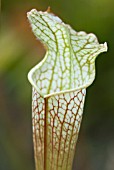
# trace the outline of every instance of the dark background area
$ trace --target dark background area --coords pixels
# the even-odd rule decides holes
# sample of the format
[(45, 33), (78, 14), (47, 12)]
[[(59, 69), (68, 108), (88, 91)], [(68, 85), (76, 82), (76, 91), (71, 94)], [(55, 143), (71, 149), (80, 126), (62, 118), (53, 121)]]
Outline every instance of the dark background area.
[(32, 32), (26, 17), (26, 12), (33, 8), (40, 10), (46, 10), (49, 5), (54, 13), (64, 20), (64, 22), (69, 24), (77, 31), (85, 31), (88, 33), (92, 32), (96, 34), (100, 43), (104, 42), (108, 42), (109, 51), (98, 56), (96, 63), (96, 67), (97, 73), (95, 82), (87, 89), (87, 93), (85, 106), (83, 120), (77, 145), (74, 163), (73, 170), (114, 170), (114, 0), (63, 0), (3, 0), (1, 8), (1, 19), (0, 42), (0, 170), (34, 170), (34, 160), (32, 138), (31, 111), (31, 86), (27, 79), (27, 72), (43, 58), (45, 51), (40, 42), (38, 42)]

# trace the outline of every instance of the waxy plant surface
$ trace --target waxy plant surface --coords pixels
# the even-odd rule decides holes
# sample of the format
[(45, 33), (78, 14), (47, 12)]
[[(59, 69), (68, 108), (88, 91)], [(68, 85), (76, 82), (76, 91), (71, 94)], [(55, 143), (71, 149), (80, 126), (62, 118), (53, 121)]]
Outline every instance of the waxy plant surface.
[(38, 170), (71, 170), (75, 149), (77, 139), (81, 121), (83, 112), (84, 101), (86, 93), (86, 89), (93, 81), (95, 77), (95, 60), (98, 54), (102, 52), (107, 51), (107, 43), (99, 44), (97, 39), (94, 34), (87, 34), (83, 31), (79, 32), (74, 31), (70, 26), (66, 24), (59, 18), (53, 14), (49, 12), (43, 12), (32, 9), (27, 15), (32, 28), (33, 32), (38, 39), (42, 42), (45, 47), (47, 51), (45, 56), (43, 60), (38, 64), (30, 71), (28, 76), (29, 80), (33, 87), (32, 104), (33, 128), (33, 134), (36, 168)]

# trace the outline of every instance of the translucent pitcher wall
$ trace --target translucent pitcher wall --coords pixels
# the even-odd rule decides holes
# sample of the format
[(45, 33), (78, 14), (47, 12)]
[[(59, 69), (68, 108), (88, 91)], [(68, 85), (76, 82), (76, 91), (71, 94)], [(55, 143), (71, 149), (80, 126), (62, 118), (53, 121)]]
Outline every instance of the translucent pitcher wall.
[(48, 11), (44, 12), (33, 9), (27, 13), (28, 18), (35, 36), (42, 42), (46, 49), (46, 53), (44, 59), (32, 69), (29, 73), (28, 77), (33, 89), (32, 100), (32, 110), (33, 132), (34, 148), (35, 154), (36, 170), (71, 170), (75, 149), (76, 143), (78, 136), (79, 131), (82, 118), (86, 89), (93, 81), (95, 77), (95, 60), (98, 55), (102, 52), (107, 51), (107, 43), (99, 44), (99, 43), (95, 35), (91, 33), (89, 34), (82, 31), (78, 32), (74, 31), (70, 26), (66, 24), (58, 17)]
[(74, 156), (76, 143), (78, 136), (79, 131), (82, 118), (84, 102), (86, 91), (85, 89), (82, 89), (72, 92), (63, 93), (45, 98), (41, 97), (39, 93), (33, 88), (32, 101), (32, 114), (33, 132), (34, 150), (35, 152), (36, 170), (71, 170), (72, 168), (72, 164)]

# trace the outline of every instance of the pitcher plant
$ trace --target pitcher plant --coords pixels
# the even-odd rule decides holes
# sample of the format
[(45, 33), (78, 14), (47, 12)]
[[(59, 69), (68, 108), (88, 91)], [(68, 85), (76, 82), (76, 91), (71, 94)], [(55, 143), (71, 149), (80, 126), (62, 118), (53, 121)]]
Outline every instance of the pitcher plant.
[(44, 58), (41, 62), (31, 69), (28, 75), (28, 78), (32, 86), (32, 118), (33, 132), (34, 152), (35, 158), (36, 170), (71, 170), (75, 151), (75, 148), (82, 118), (84, 103), (86, 92), (86, 88), (91, 85), (95, 77), (95, 60), (98, 55), (103, 52), (107, 51), (107, 43), (99, 44), (99, 43), (95, 35), (91, 33), (89, 34), (82, 31), (78, 32), (74, 31), (71, 27), (63, 22), (60, 18), (56, 16), (48, 10), (49, 11), (44, 12), (35, 10), (37, 9), (33, 9), (27, 13), (28, 19), (32, 28), (32, 30), (35, 35), (43, 44), (47, 50)]

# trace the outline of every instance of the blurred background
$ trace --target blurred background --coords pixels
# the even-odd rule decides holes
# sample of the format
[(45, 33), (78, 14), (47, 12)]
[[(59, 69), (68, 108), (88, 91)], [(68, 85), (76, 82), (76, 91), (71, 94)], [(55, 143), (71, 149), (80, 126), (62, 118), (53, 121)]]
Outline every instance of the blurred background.
[(114, 0), (79, 0), (81, 1), (73, 0), (29, 0), (6, 0), (2, 1), (0, 18), (1, 22), (0, 39), (0, 170), (35, 170), (34, 163), (31, 121), (31, 86), (27, 79), (27, 72), (43, 58), (45, 51), (40, 42), (38, 42), (32, 32), (26, 17), (26, 12), (33, 8), (40, 10), (46, 10), (49, 5), (53, 12), (60, 17), (67, 23), (71, 25), (75, 30), (79, 31), (83, 30), (88, 33), (92, 32), (96, 34), (100, 43), (107, 41), (109, 47), (108, 52), (102, 54), (97, 58), (96, 65), (97, 72), (96, 77), (96, 81), (87, 90), (87, 94), (84, 112), (83, 120), (77, 145), (74, 163), (73, 170), (114, 170)]

